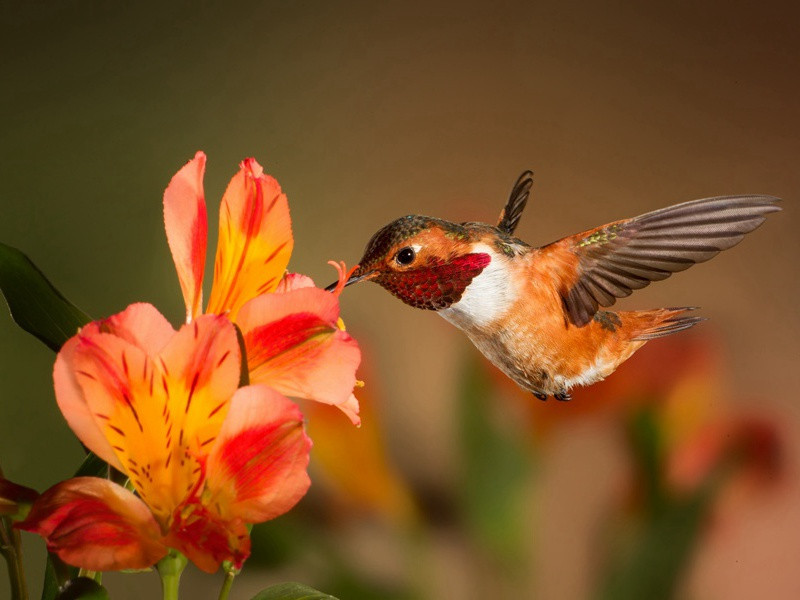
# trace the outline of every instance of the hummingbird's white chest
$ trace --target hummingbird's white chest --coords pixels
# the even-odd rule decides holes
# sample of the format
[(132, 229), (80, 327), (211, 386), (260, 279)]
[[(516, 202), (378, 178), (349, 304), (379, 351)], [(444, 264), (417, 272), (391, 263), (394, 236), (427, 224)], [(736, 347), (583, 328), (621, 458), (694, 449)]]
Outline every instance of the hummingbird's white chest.
[(459, 301), (444, 309), (437, 311), (443, 318), (460, 329), (467, 331), (472, 329), (488, 327), (508, 312), (517, 296), (510, 270), (511, 268), (507, 258), (499, 254), (490, 245), (480, 244), (474, 248), (473, 252), (489, 254), (491, 260), (488, 266), (470, 282)]

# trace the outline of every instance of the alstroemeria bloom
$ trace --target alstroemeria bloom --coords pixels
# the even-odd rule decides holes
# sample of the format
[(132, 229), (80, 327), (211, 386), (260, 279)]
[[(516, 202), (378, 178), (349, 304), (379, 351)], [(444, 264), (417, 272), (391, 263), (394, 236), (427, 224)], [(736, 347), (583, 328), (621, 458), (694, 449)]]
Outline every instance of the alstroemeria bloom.
[[(338, 291), (332, 294), (314, 286), (309, 278), (285, 274), (293, 245), (288, 203), (277, 181), (264, 173), (259, 163), (250, 157), (241, 163), (239, 172), (232, 178), (222, 198), (219, 221), (219, 238), (214, 267), (214, 277), (206, 312), (226, 316), (237, 324), (243, 333), (251, 382), (265, 384), (286, 395), (335, 405), (344, 411), (355, 424), (359, 423), (357, 401), (351, 393), (356, 382), (355, 372), (361, 359), (357, 343), (339, 325)], [(199, 151), (172, 179), (164, 194), (164, 214), (167, 237), (176, 267), (186, 307), (187, 323), (202, 313), (202, 288), (207, 239), (207, 219), (203, 185), (206, 155)]]
[(108, 480), (88, 477), (70, 479), (45, 491), (18, 527), (43, 535), (49, 548), (70, 564), (97, 571), (148, 567), (162, 558), (170, 548), (177, 549), (207, 572), (214, 572), (225, 559), (239, 566), (249, 554), (250, 541), (246, 525), (271, 519), (289, 510), (305, 494), (310, 483), (306, 471), (311, 443), (304, 431), (301, 413), (296, 405), (268, 386), (254, 385), (239, 388), (241, 359), (235, 327), (225, 316), (201, 315), (176, 332), (154, 306), (136, 303), (115, 316), (88, 324), (61, 348), (53, 370), (57, 403), (73, 431), (90, 450), (129, 477), (136, 494)]

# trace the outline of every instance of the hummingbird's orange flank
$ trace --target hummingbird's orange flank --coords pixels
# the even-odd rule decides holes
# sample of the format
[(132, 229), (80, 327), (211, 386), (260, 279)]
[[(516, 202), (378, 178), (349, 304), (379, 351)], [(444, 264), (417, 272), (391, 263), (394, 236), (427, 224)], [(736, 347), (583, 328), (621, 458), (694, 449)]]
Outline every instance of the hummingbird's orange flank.
[(468, 222), (458, 224), (436, 218), (417, 215), (403, 216), (380, 229), (369, 241), (359, 265), (345, 285), (368, 280), (376, 282), (404, 302), (416, 308), (433, 310), (467, 334), (478, 349), (510, 378), (543, 401), (551, 395), (560, 400), (569, 400), (572, 386), (593, 384), (609, 375), (648, 340), (681, 331), (703, 320), (687, 314), (691, 307), (615, 312), (598, 309), (613, 305), (616, 299), (710, 258), (740, 242), (746, 234), (757, 228), (771, 212), (778, 211), (777, 198), (764, 195), (723, 196), (686, 202), (599, 227), (535, 248), (512, 236), (530, 194), (533, 173), (525, 171), (517, 181), (496, 225)]

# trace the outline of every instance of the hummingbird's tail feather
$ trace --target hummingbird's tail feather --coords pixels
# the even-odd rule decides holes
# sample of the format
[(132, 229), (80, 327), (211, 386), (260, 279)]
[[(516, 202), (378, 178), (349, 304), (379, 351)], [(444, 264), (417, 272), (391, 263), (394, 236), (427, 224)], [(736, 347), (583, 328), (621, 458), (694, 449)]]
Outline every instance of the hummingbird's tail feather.
[(676, 307), (644, 311), (637, 311), (633, 313), (641, 325), (632, 338), (633, 341), (646, 341), (676, 333), (690, 328), (702, 321), (708, 319), (696, 316), (681, 316), (690, 311), (694, 310), (698, 307)]
[(513, 187), (509, 198), (498, 219), (497, 228), (507, 234), (512, 235), (515, 231), (528, 200), (533, 182), (533, 172), (529, 170), (525, 170), (518, 178)]

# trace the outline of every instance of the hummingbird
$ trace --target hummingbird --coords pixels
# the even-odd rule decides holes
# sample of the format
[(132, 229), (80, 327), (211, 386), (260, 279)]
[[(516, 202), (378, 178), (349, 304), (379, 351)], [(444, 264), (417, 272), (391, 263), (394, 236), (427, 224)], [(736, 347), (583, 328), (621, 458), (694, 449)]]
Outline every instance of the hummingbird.
[(373, 281), (410, 306), (434, 311), (462, 331), (487, 358), (518, 385), (542, 401), (551, 396), (562, 401), (571, 400), (570, 388), (590, 385), (605, 378), (648, 341), (688, 329), (704, 319), (689, 313), (697, 307), (679, 307), (629, 311), (603, 310), (634, 291), (704, 261), (733, 246), (761, 224), (768, 214), (779, 210), (778, 198), (765, 195), (720, 196), (685, 202), (597, 227), (537, 248), (513, 236), (528, 201), (533, 180), (532, 171), (524, 171), (517, 180), (495, 226), (478, 222), (457, 223), (421, 215), (402, 216), (380, 229), (370, 238), (359, 264), (344, 285)]

